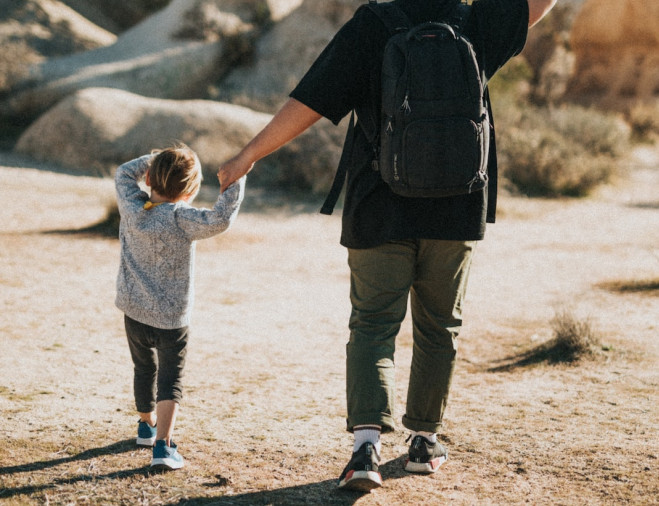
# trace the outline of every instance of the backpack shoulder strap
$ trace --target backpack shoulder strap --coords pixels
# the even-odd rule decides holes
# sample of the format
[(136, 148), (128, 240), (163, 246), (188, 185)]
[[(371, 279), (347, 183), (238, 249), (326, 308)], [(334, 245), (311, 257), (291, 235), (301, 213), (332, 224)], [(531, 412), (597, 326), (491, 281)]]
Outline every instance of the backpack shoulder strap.
[[(331, 215), (335, 206), (344, 184), (349, 166), (351, 162), (355, 133), (355, 112), (353, 109), (351, 116), (342, 153), (332, 186), (320, 210), (321, 214)], [(370, 9), (386, 27), (390, 35), (410, 29), (413, 25), (403, 11), (395, 5), (391, 3), (378, 4), (376, 0), (369, 0), (368, 4), (361, 6)], [(373, 142), (370, 135), (365, 130), (362, 122), (360, 122), (369, 142)]]
[(460, 0), (456, 5), (451, 15), (450, 23), (461, 32), (464, 28), (469, 17), (471, 10), (471, 5), (467, 4), (462, 0)]
[[(392, 2), (387, 2), (379, 4), (376, 0), (369, 0), (367, 4), (362, 5), (362, 7), (369, 10), (380, 20), (387, 30), (390, 37), (400, 32), (406, 32), (414, 26), (404, 11)], [(357, 109), (357, 114), (360, 119), (358, 122), (365, 134), (369, 142), (374, 146), (378, 141), (379, 119), (372, 117), (371, 112)]]

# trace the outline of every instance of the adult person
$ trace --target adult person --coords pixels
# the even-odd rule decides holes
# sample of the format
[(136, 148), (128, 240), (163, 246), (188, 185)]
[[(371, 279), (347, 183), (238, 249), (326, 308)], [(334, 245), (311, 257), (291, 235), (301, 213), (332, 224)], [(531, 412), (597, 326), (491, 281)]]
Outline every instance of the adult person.
[[(366, 491), (379, 486), (380, 434), (394, 430), (394, 344), (410, 298), (414, 346), (403, 426), (411, 431), (411, 442), (405, 467), (409, 472), (433, 473), (447, 458), (447, 450), (437, 441), (456, 359), (457, 338), (462, 322), (461, 313), (474, 246), (484, 235), (486, 222), (494, 222), (496, 199), (496, 151), (491, 149), (489, 186), (475, 193), (441, 198), (409, 198), (396, 195), (371, 167), (373, 151), (362, 128), (356, 127), (343, 211), (341, 244), (347, 248), (351, 279), (350, 337), (347, 346), (347, 429), (354, 433), (353, 455), (339, 479), (338, 487)], [(252, 169), (255, 163), (297, 136), (323, 116), (337, 124), (354, 108), (380, 117), (380, 69), (384, 47), (390, 34), (371, 9), (359, 9), (326, 47), (270, 123), (233, 158), (221, 166), (217, 174), (223, 189)], [(536, 23), (554, 6), (557, 0), (477, 0), (471, 7), (462, 32), (473, 44), (484, 82), (524, 47), (528, 28)], [(413, 23), (447, 20), (460, 0), (393, 0)]]

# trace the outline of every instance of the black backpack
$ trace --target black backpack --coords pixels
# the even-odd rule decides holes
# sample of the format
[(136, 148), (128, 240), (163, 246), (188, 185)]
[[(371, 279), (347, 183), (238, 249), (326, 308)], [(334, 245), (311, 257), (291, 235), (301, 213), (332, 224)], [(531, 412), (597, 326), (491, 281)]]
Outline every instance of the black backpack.
[[(490, 138), (489, 104), (472, 44), (461, 32), (470, 8), (467, 4), (459, 3), (447, 23), (429, 22), (413, 26), (402, 10), (392, 3), (377, 4), (376, 0), (369, 0), (368, 8), (373, 11), (385, 25), (391, 35), (385, 47), (381, 71), (382, 103), (378, 127), (371, 133), (363, 128), (374, 149), (373, 168), (379, 171), (394, 193), (407, 197), (441, 197), (464, 194), (482, 190), (488, 183), (487, 167)], [(342, 187), (348, 158), (351, 154), (354, 116), (351, 120), (344, 150), (335, 183), (320, 213), (330, 214)], [(362, 125), (366, 123), (359, 114)]]

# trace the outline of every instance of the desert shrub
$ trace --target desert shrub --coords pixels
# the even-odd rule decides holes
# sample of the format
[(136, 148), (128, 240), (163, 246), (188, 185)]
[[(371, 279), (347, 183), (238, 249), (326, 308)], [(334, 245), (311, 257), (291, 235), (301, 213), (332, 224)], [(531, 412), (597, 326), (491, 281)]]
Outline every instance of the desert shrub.
[(495, 111), (496, 127), (503, 133), (496, 139), (502, 176), (512, 185), (514, 190), (532, 196), (585, 196), (600, 184), (606, 183), (615, 172), (619, 158), (625, 155), (629, 148), (629, 130), (624, 123), (611, 115), (573, 105), (565, 105), (559, 108), (543, 108), (520, 102), (510, 95), (496, 98), (501, 100)]
[(572, 139), (591, 155), (598, 156), (602, 155), (616, 158), (625, 154), (629, 147), (629, 129), (618, 117), (595, 110), (573, 105), (569, 105), (558, 108), (550, 108), (548, 112), (548, 119), (550, 126), (560, 133), (565, 139)]
[(533, 76), (533, 71), (525, 58), (513, 58), (502, 68), (495, 74), (495, 76), (488, 84), (489, 89), (491, 94), (497, 97), (517, 97), (517, 101), (521, 97), (525, 97), (528, 92), (529, 83)]
[(534, 366), (541, 363), (571, 363), (583, 358), (594, 357), (598, 350), (610, 350), (611, 346), (602, 346), (588, 319), (579, 319), (570, 311), (565, 308), (556, 312), (550, 323), (553, 333), (553, 337), (537, 346), (518, 355), (501, 360), (500, 364), (488, 369), (493, 372), (508, 371), (516, 368)]
[(585, 356), (591, 355), (599, 344), (599, 340), (592, 328), (589, 320), (577, 318), (573, 313), (568, 310), (562, 310), (557, 312), (551, 322), (554, 337), (542, 346), (542, 350), (546, 353), (548, 359), (555, 362), (571, 362), (576, 360)]

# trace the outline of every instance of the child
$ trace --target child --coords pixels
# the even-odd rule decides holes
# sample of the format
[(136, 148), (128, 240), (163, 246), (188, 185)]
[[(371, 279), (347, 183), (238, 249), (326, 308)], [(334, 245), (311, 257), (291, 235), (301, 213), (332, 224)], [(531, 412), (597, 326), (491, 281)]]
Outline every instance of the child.
[[(182, 393), (181, 381), (188, 338), (188, 328), (194, 295), (193, 273), (196, 240), (210, 237), (227, 230), (236, 217), (244, 195), (245, 178), (229, 186), (218, 198), (212, 209), (198, 209), (189, 205), (199, 191), (202, 177), (200, 161), (194, 151), (183, 144), (138, 158), (122, 165), (117, 169), (115, 181), (120, 219), (121, 258), (117, 282), (116, 306), (124, 312), (125, 327), (134, 367), (134, 391), (136, 406), (139, 415), (137, 445), (153, 446), (152, 467), (180, 468), (185, 464), (171, 438)], [(138, 182), (143, 178), (152, 191), (150, 196), (139, 188)]]

